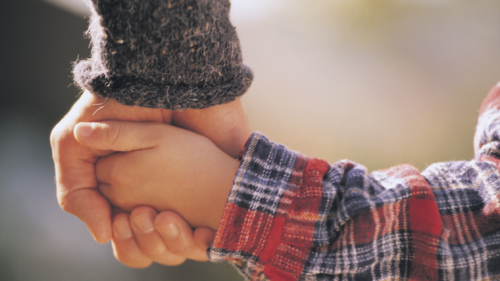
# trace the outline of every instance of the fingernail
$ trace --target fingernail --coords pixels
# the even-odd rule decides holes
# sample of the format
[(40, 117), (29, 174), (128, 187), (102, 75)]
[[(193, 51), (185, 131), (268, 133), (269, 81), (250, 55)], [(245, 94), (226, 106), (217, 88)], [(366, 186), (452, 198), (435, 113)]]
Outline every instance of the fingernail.
[(163, 236), (169, 239), (176, 239), (179, 235), (179, 229), (175, 223), (170, 223), (170, 224), (158, 226), (158, 230), (160, 231)]
[(79, 123), (77, 127), (77, 134), (82, 137), (87, 138), (92, 136), (93, 130), (92, 128), (92, 124), (88, 123)]
[(133, 223), (141, 233), (145, 234), (153, 232), (155, 229), (153, 223), (153, 216), (150, 214), (144, 214), (133, 218), (132, 221)]
[(116, 220), (113, 225), (114, 227), (114, 232), (119, 238), (123, 239), (127, 239), (132, 237), (133, 235), (132, 231), (127, 220), (125, 219), (118, 219), (120, 220)]

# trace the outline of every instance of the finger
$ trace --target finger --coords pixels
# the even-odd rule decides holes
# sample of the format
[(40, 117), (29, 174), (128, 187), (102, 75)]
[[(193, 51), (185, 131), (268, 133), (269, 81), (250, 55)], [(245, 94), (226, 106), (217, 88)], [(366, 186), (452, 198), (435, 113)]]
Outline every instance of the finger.
[(111, 208), (108, 201), (101, 195), (97, 189), (93, 188), (84, 188), (59, 196), (62, 209), (76, 216), (85, 223), (90, 232), (96, 241), (100, 243), (107, 243), (111, 238)]
[(148, 267), (153, 262), (152, 259), (147, 256), (142, 252), (134, 238), (132, 230), (130, 225), (128, 213), (120, 213), (114, 216), (113, 223), (113, 238), (112, 242), (113, 252), (116, 259), (122, 263), (130, 267), (137, 268), (141, 268)]
[(212, 229), (204, 227), (200, 227), (194, 230), (193, 237), (194, 241), (197, 243), (199, 247), (206, 250), (211, 247), (214, 241), (215, 237), (215, 233)]
[(145, 206), (140, 206), (133, 210), (130, 216), (130, 220), (133, 232), (140, 248), (143, 253), (154, 260), (156, 262), (166, 265), (177, 265), (182, 263), (185, 261), (185, 257), (174, 254), (168, 250), (164, 242), (154, 227), (154, 219), (157, 213), (153, 208)]
[(76, 216), (86, 224), (91, 234), (98, 243), (105, 243), (111, 239), (111, 220), (109, 208), (109, 203), (99, 193), (95, 188), (98, 185), (95, 177), (95, 162), (98, 158), (90, 149), (78, 143), (72, 134), (74, 123), (66, 117), (52, 130), (51, 137), (52, 154), (54, 160), (58, 202), (62, 209)]
[(62, 209), (71, 213), (85, 222), (94, 238), (101, 243), (105, 243), (111, 239), (111, 220), (108, 203), (99, 193), (96, 189), (97, 185), (95, 174), (95, 163), (99, 156), (107, 155), (108, 151), (94, 150), (82, 145), (75, 139), (74, 128), (76, 123), (80, 121), (94, 121), (115, 119), (132, 121), (153, 122), (151, 121), (171, 123), (172, 111), (126, 106), (124, 106), (112, 99), (104, 99), (85, 91), (65, 117), (55, 126), (50, 135), (50, 139), (55, 167), (57, 194), (58, 201)]
[(177, 255), (186, 257), (187, 258), (199, 261), (204, 261), (208, 260), (206, 252), (207, 247), (201, 246), (193, 240), (193, 232), (191, 228), (183, 218), (173, 212), (166, 211), (157, 215), (154, 221), (155, 228), (157, 229), (166, 245), (167, 245), (168, 250)]
[(167, 125), (156, 123), (123, 122), (119, 121), (108, 121), (104, 122), (95, 122), (91, 123), (83, 122), (76, 125), (74, 129), (74, 135), (78, 142), (90, 148), (102, 150), (125, 151), (130, 151), (154, 147), (158, 142), (161, 136), (159, 132)]

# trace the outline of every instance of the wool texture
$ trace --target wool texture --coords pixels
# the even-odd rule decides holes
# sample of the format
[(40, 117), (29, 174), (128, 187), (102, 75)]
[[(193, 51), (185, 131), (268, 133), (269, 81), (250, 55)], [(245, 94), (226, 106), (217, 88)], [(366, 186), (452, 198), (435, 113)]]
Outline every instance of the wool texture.
[(175, 110), (190, 108), (202, 108), (229, 102), (241, 95), (249, 88), (253, 78), (251, 70), (242, 63), (241, 49), (236, 32), (229, 19), (230, 4), (228, 0), (92, 0), (90, 22), (87, 34), (91, 38), (92, 54), (91, 59), (76, 61), (73, 71), (75, 83), (81, 88), (102, 97), (115, 99), (122, 104), (154, 108), (163, 108)]

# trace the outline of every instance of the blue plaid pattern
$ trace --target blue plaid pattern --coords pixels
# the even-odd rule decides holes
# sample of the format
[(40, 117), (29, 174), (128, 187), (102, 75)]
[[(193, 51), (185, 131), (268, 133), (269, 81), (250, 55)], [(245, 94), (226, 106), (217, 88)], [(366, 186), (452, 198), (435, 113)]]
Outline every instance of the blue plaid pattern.
[(476, 155), (474, 160), (433, 164), (421, 173), (409, 165), (396, 166), (386, 170), (370, 173), (361, 165), (345, 160), (329, 165), (320, 160), (308, 158), (270, 141), (258, 132), (252, 135), (229, 197), (214, 243), (208, 253), (213, 261), (229, 260), (250, 280), (500, 280), (500, 109), (500, 85), (492, 90), (482, 107), (474, 142)]

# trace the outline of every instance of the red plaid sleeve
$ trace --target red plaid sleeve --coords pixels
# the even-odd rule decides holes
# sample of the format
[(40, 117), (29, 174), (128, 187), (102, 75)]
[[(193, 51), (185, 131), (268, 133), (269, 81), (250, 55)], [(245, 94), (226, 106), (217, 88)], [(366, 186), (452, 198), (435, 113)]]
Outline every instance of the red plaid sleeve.
[(496, 86), (482, 105), (475, 140), (476, 158), (471, 161), (457, 161), (433, 164), (421, 173), (409, 164), (370, 173), (361, 165), (345, 160), (330, 165), (321, 160), (308, 158), (270, 141), (260, 133), (254, 133), (250, 140), (225, 208), (214, 243), (209, 252), (212, 261), (229, 260), (250, 280), (488, 280), (500, 280), (500, 87)]
[(297, 280), (302, 273), (303, 263), (307, 258), (313, 244), (315, 224), (318, 219), (318, 210), (322, 202), (322, 179), (328, 168), (328, 164), (320, 160), (306, 158), (279, 145), (273, 144), (260, 134), (254, 134), (249, 144), (223, 214), (211, 253), (212, 260), (228, 259), (241, 269), (247, 277), (253, 280), (259, 280), (264, 276), (277, 280)]

